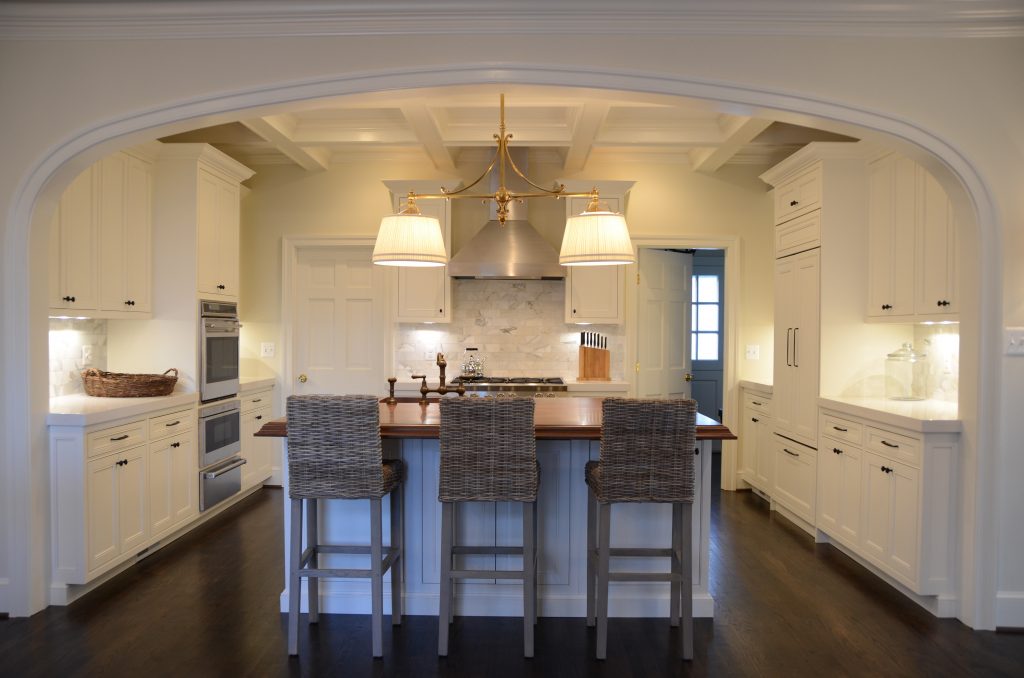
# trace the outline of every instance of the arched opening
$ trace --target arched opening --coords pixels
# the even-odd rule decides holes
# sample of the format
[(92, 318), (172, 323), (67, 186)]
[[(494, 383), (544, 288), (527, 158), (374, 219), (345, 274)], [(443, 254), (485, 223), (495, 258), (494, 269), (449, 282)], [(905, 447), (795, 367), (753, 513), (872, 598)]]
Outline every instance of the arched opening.
[[(420, 86), (472, 86), (494, 82), (495, 69), (436, 69), (429, 74), (398, 72), (296, 85), (288, 84), (185, 104), (176, 104), (123, 117), (67, 140), (29, 171), (16, 198), (6, 244), (5, 287), (11, 324), (19, 329), (12, 337), (5, 359), (7, 416), (13, 430), (6, 492), (9, 505), (23, 508), (7, 542), (8, 558), (21, 564), (11, 568), (12, 581), (25, 596), (10, 606), (17, 613), (37, 609), (44, 598), (45, 547), (47, 490), (44, 424), (46, 399), (41, 358), (29, 346), (45, 346), (45, 234), (58, 196), (80, 170), (111, 151), (152, 138), (232, 119), (241, 111), (258, 109), (264, 114), (282, 111), (301, 102), (373, 91), (402, 90)], [(865, 136), (875, 136), (919, 159), (937, 176), (956, 205), (963, 236), (961, 287), (965, 302), (962, 318), (961, 371), (960, 400), (970, 467), (964, 469), (961, 501), (966, 508), (978, 504), (978, 513), (964, 515), (965, 527), (991, 519), (994, 502), (978, 490), (988, 486), (995, 471), (992, 458), (981, 452), (992, 448), (994, 407), (996, 389), (996, 357), (982, 352), (981, 347), (992, 344), (998, 313), (997, 227), (989, 194), (969, 161), (948, 144), (908, 121), (840, 106), (829, 102), (788, 97), (773, 91), (715, 85), (701, 82), (588, 71), (508, 67), (499, 73), (507, 82), (568, 87), (597, 87), (655, 96), (698, 98), (776, 111), (781, 119), (843, 132), (854, 128)], [(971, 544), (963, 540), (962, 586), (965, 607), (979, 607), (991, 591), (973, 584), (996, 566), (989, 544)], [(974, 612), (964, 609), (964, 619), (974, 619)]]

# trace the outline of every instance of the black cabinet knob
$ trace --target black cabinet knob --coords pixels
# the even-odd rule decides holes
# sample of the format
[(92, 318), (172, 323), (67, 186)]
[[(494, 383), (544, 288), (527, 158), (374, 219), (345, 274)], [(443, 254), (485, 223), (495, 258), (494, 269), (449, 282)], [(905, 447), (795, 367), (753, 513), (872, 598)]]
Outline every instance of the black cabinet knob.
[(888, 304), (883, 304), (881, 307), (882, 310), (890, 310), (892, 309), (892, 305)]
[(792, 206), (795, 206), (799, 204), (799, 201), (795, 200), (793, 200), (789, 203), (791, 207)]
[(751, 418), (751, 421), (755, 423), (758, 423), (759, 421), (759, 419), (757, 418)]
[(577, 312), (576, 308), (572, 309), (572, 313), (575, 315)]
[(439, 308), (439, 313), (443, 313), (443, 308)]
[(181, 447), (180, 446), (180, 442), (175, 442), (171, 444), (170, 447), (175, 448)]
[(63, 301), (68, 302), (75, 302), (76, 300), (75, 296), (66, 296), (62, 298)]
[(217, 284), (217, 289), (222, 290), (226, 289), (225, 285), (221, 284)]
[(258, 415), (253, 418), (258, 421), (263, 419), (262, 415)]
[(841, 449), (837, 448), (833, 448), (833, 452), (838, 455), (839, 455), (843, 454), (843, 451)]

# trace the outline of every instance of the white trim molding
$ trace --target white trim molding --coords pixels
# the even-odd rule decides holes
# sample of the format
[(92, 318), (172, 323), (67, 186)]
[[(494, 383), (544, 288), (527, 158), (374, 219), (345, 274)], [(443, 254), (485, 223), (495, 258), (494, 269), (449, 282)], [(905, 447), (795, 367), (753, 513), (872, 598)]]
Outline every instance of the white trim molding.
[(430, 2), (387, 0), (342, 3), (319, 0), (285, 3), (258, 1), (236, 2), (204, 2), (192, 1), (39, 3), (23, 1), (0, 5), (0, 39), (73, 40), (227, 38), (374, 35), (478, 35), (522, 32), (546, 34), (741, 35), (896, 37), (1014, 37), (1024, 35), (1024, 6), (1014, 0), (889, 0), (867, 3), (856, 0), (699, 0), (635, 0), (631, 3), (527, 0), (514, 3), (480, 0), (449, 0)]
[(995, 626), (999, 629), (1010, 629), (1017, 630), (1024, 629), (1024, 591), (999, 591), (997, 595), (996, 608), (996, 621)]

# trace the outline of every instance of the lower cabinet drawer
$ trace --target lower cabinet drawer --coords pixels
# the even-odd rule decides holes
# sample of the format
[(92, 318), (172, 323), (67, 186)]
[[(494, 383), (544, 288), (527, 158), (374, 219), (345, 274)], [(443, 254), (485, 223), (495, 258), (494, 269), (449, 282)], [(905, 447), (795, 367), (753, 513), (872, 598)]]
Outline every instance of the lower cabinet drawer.
[(775, 491), (771, 498), (808, 522), (815, 523), (815, 500), (817, 480), (816, 473), (816, 451), (803, 445), (776, 436), (772, 444), (775, 460)]
[(149, 434), (150, 440), (155, 440), (172, 435), (177, 435), (181, 433), (195, 428), (196, 420), (196, 412), (192, 408), (158, 417), (151, 418), (149, 421)]
[(865, 448), (869, 450), (894, 460), (903, 462), (917, 467), (921, 466), (921, 456), (922, 444), (920, 439), (880, 428), (868, 426), (866, 430)]
[(94, 432), (87, 435), (88, 458), (92, 458), (109, 453), (134, 447), (147, 441), (147, 424), (145, 420)]

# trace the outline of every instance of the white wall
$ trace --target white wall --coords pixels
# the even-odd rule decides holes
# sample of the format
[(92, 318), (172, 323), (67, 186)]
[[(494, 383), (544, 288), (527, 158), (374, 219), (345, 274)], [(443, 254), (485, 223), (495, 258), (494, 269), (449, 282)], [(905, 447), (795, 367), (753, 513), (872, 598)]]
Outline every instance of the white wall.
[[(965, 231), (964, 309), (961, 330), (961, 408), (965, 421), (963, 509), (968, 525), (960, 539), (968, 554), (963, 619), (989, 628), (997, 622), (1024, 625), (1024, 508), (1024, 494), (1015, 491), (1017, 479), (1024, 476), (1024, 419), (1016, 414), (1024, 395), (1024, 360), (1000, 356), (1000, 326), (1024, 324), (1024, 241), (1024, 89), (1019, 86), (1024, 39), (855, 38), (740, 35), (643, 35), (626, 31), (597, 40), (582, 33), (553, 37), (527, 29), (513, 39), (497, 40), (488, 35), (266, 38), (79, 41), (13, 40), (0, 42), (0, 91), (4, 92), (4, 123), (0, 136), (0, 212), (3, 216), (3, 399), (1, 408), (9, 535), (1, 576), (15, 577), (20, 584), (8, 604), (21, 614), (37, 608), (43, 599), (47, 513), (44, 421), (46, 409), (45, 229), (56, 197), (74, 174), (109, 151), (158, 135), (141, 128), (161, 126), (159, 134), (238, 117), (218, 112), (345, 92), (430, 84), (514, 81), (615, 88), (710, 97), (729, 101), (734, 110), (778, 109), (788, 121), (820, 125), (836, 120), (883, 129), (942, 157), (929, 163), (954, 196)], [(118, 143), (103, 143), (117, 134), (127, 134)]]

